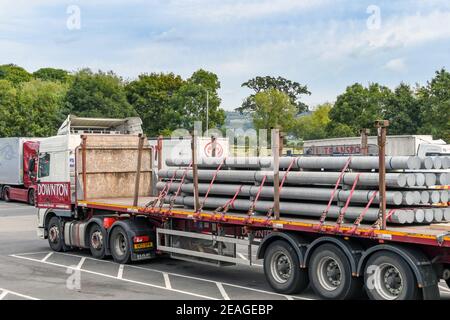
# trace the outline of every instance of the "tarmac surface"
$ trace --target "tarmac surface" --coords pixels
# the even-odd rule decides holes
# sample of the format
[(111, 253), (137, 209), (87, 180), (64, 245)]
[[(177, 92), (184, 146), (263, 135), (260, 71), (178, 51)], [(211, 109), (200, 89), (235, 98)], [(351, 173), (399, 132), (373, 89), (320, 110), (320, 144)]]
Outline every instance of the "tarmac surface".
[[(88, 250), (78, 250), (62, 253), (57, 253), (50, 250), (46, 241), (38, 238), (36, 232), (37, 217), (35, 208), (25, 204), (0, 201), (0, 300), (43, 299), (137, 299), (238, 300), (242, 299), (257, 300), (303, 300), (318, 299), (310, 289), (299, 295), (285, 295), (274, 293), (265, 281), (261, 261), (256, 261), (256, 265), (246, 266), (218, 267), (165, 258), (158, 258), (151, 261), (128, 265), (120, 265), (110, 259), (100, 260), (92, 258)], [(442, 299), (450, 300), (450, 290), (444, 282), (439, 284)], [(240, 256), (245, 252), (243, 247)]]

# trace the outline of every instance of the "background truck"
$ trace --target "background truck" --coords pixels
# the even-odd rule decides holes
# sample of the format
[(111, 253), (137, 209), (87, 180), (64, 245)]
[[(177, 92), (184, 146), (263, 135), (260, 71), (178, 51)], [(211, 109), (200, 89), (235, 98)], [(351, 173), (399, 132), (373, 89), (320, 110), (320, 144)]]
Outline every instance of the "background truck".
[[(252, 265), (254, 249), (258, 259), (264, 259), (264, 271), (267, 281), (274, 291), (285, 294), (298, 293), (310, 286), (320, 297), (330, 299), (349, 299), (361, 296), (364, 289), (371, 299), (439, 299), (438, 284), (441, 278), (450, 283), (450, 234), (444, 229), (435, 229), (428, 225), (403, 226), (399, 225), (376, 228), (370, 224), (352, 224), (344, 223), (337, 228), (335, 223), (314, 218), (289, 216), (274, 207), (273, 215), (253, 215), (235, 211), (232, 206), (227, 210), (207, 210), (197, 205), (194, 209), (176, 206), (154, 195), (153, 150), (139, 130), (132, 132), (125, 130), (120, 133), (106, 130), (107, 118), (98, 122), (106, 126), (100, 134), (74, 133), (69, 127), (64, 134), (43, 140), (40, 146), (37, 200), (38, 214), (38, 236), (46, 239), (53, 250), (62, 251), (78, 248), (88, 249), (94, 257), (101, 259), (111, 255), (115, 262), (122, 264), (154, 258), (163, 253), (173, 258), (220, 266), (229, 266), (239, 263)], [(244, 259), (236, 251), (239, 246), (246, 248), (248, 256)], [(197, 170), (196, 161), (193, 161), (192, 172)], [(195, 142), (191, 155), (196, 155)], [(276, 159), (278, 146), (274, 150)], [(191, 183), (197, 184), (195, 177)]]
[[(429, 156), (441, 156), (450, 155), (450, 146), (444, 140), (433, 140), (432, 135), (394, 135), (392, 136), (387, 136), (386, 143), (386, 155), (391, 156), (411, 156), (415, 155), (420, 157)], [(304, 141), (304, 154), (309, 155), (337, 155), (362, 154), (361, 145), (361, 137), (344, 137), (342, 138), (336, 138), (312, 140), (308, 140)], [(374, 155), (378, 154), (377, 140), (377, 136), (367, 136), (367, 144), (368, 150), (367, 154)]]
[(27, 202), (33, 206), (35, 203), (35, 199), (37, 159), (39, 144), (38, 139), (12, 137), (14, 138), (0, 138), (0, 198), (9, 201), (14, 200), (16, 201)]

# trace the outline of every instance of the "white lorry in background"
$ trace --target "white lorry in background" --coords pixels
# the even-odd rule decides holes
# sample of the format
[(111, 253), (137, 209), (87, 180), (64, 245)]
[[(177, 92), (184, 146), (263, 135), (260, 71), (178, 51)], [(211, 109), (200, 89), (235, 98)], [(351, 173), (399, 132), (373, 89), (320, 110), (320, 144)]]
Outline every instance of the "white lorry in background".
[[(429, 156), (441, 156), (450, 155), (450, 145), (443, 140), (433, 140), (432, 135), (395, 135), (391, 136), (387, 136), (386, 151), (386, 156), (409, 156), (416, 155), (420, 157)], [(314, 140), (308, 140), (304, 141), (304, 155), (338, 155), (361, 154), (361, 137), (344, 137), (342, 138), (337, 138)], [(368, 152), (369, 155), (375, 155), (378, 153), (377, 140), (377, 136), (367, 136)]]
[(0, 200), (26, 202), (34, 206), (35, 200), (36, 176), (36, 163), (39, 145), (39, 139), (34, 138), (10, 137), (8, 138), (0, 138)]

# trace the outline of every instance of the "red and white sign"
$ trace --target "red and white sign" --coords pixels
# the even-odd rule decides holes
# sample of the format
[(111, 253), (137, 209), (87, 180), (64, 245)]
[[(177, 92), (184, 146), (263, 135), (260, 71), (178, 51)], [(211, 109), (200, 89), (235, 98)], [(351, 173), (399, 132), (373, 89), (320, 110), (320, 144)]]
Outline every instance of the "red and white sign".
[[(210, 142), (206, 144), (204, 148), (204, 152), (207, 157), (211, 157), (212, 155), (212, 142)], [(216, 147), (215, 156), (217, 157), (221, 157), (223, 154), (223, 148), (221, 144), (217, 142), (216, 143)]]
[(37, 186), (37, 195), (36, 202), (38, 208), (46, 208), (67, 209), (71, 209), (71, 201), (70, 182), (40, 182)]

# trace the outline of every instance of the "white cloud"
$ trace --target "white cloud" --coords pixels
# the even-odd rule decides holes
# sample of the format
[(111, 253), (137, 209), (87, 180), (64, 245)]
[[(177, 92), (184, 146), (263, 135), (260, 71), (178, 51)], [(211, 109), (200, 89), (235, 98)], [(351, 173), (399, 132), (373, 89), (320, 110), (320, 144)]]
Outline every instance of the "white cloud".
[(380, 29), (374, 30), (369, 30), (364, 26), (353, 21), (346, 21), (335, 23), (330, 25), (330, 29), (326, 37), (320, 37), (317, 33), (315, 37), (320, 39), (318, 48), (322, 57), (328, 59), (338, 59), (348, 55), (367, 55), (382, 50), (387, 50), (417, 46), (431, 41), (450, 39), (450, 30), (449, 26), (450, 16), (450, 12), (433, 11), (427, 14), (420, 14), (400, 16), (383, 17), (382, 12), (382, 20)]
[(384, 68), (391, 71), (400, 72), (406, 70), (406, 65), (404, 59), (400, 58), (395, 58), (397, 59), (392, 59), (387, 62), (384, 66)]
[(169, 2), (169, 12), (175, 13), (179, 16), (197, 20), (202, 23), (205, 20), (221, 22), (238, 19), (251, 18), (258, 18), (285, 13), (289, 13), (307, 10), (312, 8), (316, 8), (330, 2), (330, 0), (249, 0), (245, 1), (239, 0), (231, 0), (226, 1), (222, 0), (174, 0)]

